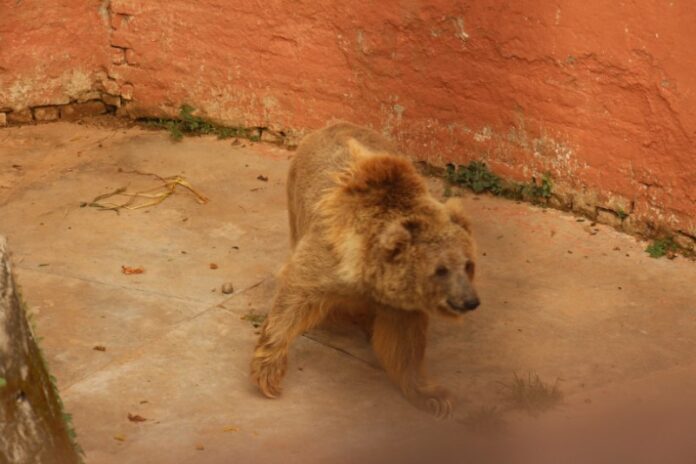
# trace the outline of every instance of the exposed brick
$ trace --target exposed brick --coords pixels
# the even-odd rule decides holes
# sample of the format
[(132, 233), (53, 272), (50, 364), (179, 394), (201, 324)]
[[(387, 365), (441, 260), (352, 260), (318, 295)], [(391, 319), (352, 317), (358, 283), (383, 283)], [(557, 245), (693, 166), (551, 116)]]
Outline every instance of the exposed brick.
[(679, 232), (673, 237), (677, 244), (683, 248), (690, 250), (696, 250), (696, 239), (690, 235), (682, 233), (683, 232)]
[(111, 47), (111, 59), (112, 63), (117, 65), (124, 64), (126, 59), (125, 50), (121, 48), (115, 47)]
[(0, 114), (0, 127), (8, 125), (7, 124), (7, 117), (6, 113), (2, 112)]
[(34, 119), (38, 121), (53, 121), (59, 119), (60, 113), (59, 108), (55, 106), (49, 106), (45, 107), (37, 107), (33, 109)]
[(132, 100), (133, 96), (133, 86), (130, 84), (126, 84), (122, 85), (120, 90), (121, 96), (123, 99), (128, 100)]
[(131, 35), (127, 34), (124, 29), (119, 31), (114, 31), (111, 36), (111, 45), (117, 47), (124, 48), (132, 48), (130, 40)]
[(103, 102), (94, 100), (92, 101), (81, 103), (74, 103), (61, 107), (60, 114), (61, 112), (61, 118), (66, 119), (78, 119), (83, 117), (96, 115), (106, 113), (106, 107)]
[(114, 30), (118, 30), (127, 27), (128, 22), (130, 18), (130, 15), (125, 14), (113, 13), (111, 16), (111, 26)]
[(103, 102), (107, 105), (113, 106), (117, 107), (117, 108), (121, 106), (121, 98), (118, 96), (111, 95), (107, 94), (103, 94), (102, 97)]
[(111, 95), (112, 95), (116, 96), (120, 94), (120, 88), (118, 84), (115, 80), (109, 79), (107, 79), (102, 82), (104, 89), (105, 92)]
[(137, 55), (133, 49), (127, 49), (125, 52), (125, 56), (126, 62), (130, 65), (136, 65), (138, 64)]
[(21, 110), (17, 111), (13, 111), (7, 114), (7, 121), (11, 123), (21, 124), (22, 123), (28, 123), (33, 121), (32, 111), (28, 108)]
[(597, 214), (597, 222), (609, 225), (616, 228), (621, 228), (623, 220), (614, 212), (603, 209), (598, 209)]
[(284, 140), (284, 137), (278, 133), (274, 131), (267, 130), (263, 130), (261, 134), (261, 141), (271, 143), (282, 144)]

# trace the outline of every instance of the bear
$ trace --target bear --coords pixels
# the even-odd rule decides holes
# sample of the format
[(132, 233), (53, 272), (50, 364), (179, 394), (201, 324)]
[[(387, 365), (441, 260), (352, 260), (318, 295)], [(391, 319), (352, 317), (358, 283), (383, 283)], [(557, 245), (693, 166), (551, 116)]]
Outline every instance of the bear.
[(453, 406), (452, 397), (446, 389), (428, 381), (423, 365), (429, 317), (436, 315), (457, 319), (481, 304), (474, 285), (476, 252), (470, 223), (459, 199), (451, 198), (442, 203), (429, 194), (426, 183), (408, 157), (400, 152), (392, 142), (375, 131), (348, 123), (338, 123), (311, 133), (303, 138), (290, 165), (287, 182), (287, 196), (292, 255), (280, 271), (278, 288), (251, 361), (251, 378), (265, 396), (273, 398), (281, 393), (280, 383), (286, 372), (289, 347), (295, 338), (318, 324), (333, 312), (358, 310), (367, 325), (373, 351), (389, 377), (413, 405), (440, 418), (451, 415)]

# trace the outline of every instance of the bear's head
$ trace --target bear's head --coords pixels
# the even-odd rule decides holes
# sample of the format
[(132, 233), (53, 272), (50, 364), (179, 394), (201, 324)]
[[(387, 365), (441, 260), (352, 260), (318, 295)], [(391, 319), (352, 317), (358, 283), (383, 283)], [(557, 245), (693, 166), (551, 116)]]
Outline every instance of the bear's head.
[(479, 299), (474, 285), (475, 267), (475, 246), (470, 226), (459, 199), (450, 199), (443, 204), (429, 194), (425, 182), (407, 158), (386, 153), (374, 153), (354, 141), (350, 145), (354, 163), (335, 177), (338, 188), (329, 190), (318, 207), (324, 217), (330, 241), (340, 256), (338, 273), (342, 280), (350, 285), (358, 284), (364, 292), (379, 303), (406, 310), (419, 310), (447, 315), (457, 316), (479, 306)]
[(475, 247), (469, 223), (464, 214), (459, 200), (451, 199), (444, 204), (432, 200), (409, 214), (395, 217), (383, 223), (368, 248), (366, 267), (366, 285), (371, 289), (372, 297), (381, 303), (407, 310), (419, 310), (455, 316), (477, 308), (480, 303), (474, 282), (476, 264)]

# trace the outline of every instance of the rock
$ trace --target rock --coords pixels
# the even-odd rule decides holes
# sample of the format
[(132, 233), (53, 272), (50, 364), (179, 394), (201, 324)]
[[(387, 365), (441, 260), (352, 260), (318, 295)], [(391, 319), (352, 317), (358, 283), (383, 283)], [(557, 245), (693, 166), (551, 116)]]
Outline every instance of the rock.
[(25, 311), (13, 278), (5, 239), (0, 236), (0, 405), (0, 462), (18, 464), (79, 463), (78, 455), (69, 435), (68, 426), (64, 420), (62, 408), (56, 391), (51, 381), (33, 334), (27, 321)]
[(118, 96), (106, 94), (103, 94), (101, 98), (102, 98), (102, 100), (106, 105), (113, 106), (117, 108), (121, 107), (121, 98)]
[(597, 221), (603, 224), (606, 224), (621, 230), (623, 221), (617, 214), (611, 211), (605, 209), (597, 208)]
[(120, 91), (121, 97), (126, 100), (132, 100), (133, 98), (133, 86), (130, 84), (125, 84), (121, 86)]
[(7, 114), (7, 122), (18, 124), (29, 123), (33, 121), (33, 117), (32, 112), (29, 108), (27, 108), (17, 111), (13, 111)]
[(0, 112), (0, 127), (6, 126), (7, 124), (7, 116), (5, 112)]
[(226, 282), (228, 283), (223, 284), (221, 288), (222, 293), (225, 294), (231, 294), (234, 292), (234, 288), (232, 283), (230, 282)]
[(59, 119), (60, 113), (59, 108), (54, 106), (49, 106), (45, 107), (37, 107), (33, 109), (33, 113), (35, 121), (53, 121)]
[(101, 101), (97, 100), (94, 100), (82, 103), (74, 103), (61, 107), (60, 114), (62, 119), (69, 119), (73, 120), (88, 116), (92, 116), (105, 113), (106, 111), (106, 105)]
[(111, 95), (118, 96), (120, 92), (119, 93), (120, 88), (118, 84), (115, 80), (109, 79), (107, 79), (103, 81), (103, 87), (105, 92)]

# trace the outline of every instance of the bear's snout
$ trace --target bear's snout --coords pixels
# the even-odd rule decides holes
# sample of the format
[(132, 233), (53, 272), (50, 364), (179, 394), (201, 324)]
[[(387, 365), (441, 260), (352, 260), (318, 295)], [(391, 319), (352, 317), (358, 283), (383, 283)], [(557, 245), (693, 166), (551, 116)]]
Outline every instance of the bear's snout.
[(454, 310), (458, 312), (462, 312), (474, 310), (480, 305), (480, 301), (478, 297), (474, 297), (465, 300), (461, 303), (452, 301), (451, 298), (447, 300), (448, 305)]

